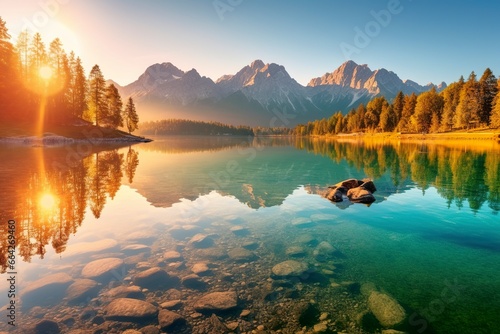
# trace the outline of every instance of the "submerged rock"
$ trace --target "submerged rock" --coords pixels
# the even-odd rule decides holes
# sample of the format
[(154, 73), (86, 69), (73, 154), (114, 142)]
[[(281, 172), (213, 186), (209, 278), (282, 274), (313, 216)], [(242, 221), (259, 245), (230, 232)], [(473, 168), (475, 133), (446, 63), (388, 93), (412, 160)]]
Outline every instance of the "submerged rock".
[(206, 262), (200, 262), (195, 264), (192, 266), (191, 271), (195, 274), (202, 276), (210, 275), (211, 274), (211, 270)]
[(145, 296), (141, 290), (142, 289), (138, 286), (119, 286), (110, 290), (103, 294), (104, 297), (115, 298), (124, 298), (143, 299), (146, 297)]
[(67, 259), (71, 257), (85, 254), (89, 256), (89, 253), (105, 252), (109, 252), (116, 248), (118, 244), (117, 240), (111, 239), (104, 239), (91, 242), (82, 242), (73, 244), (67, 247), (66, 251), (64, 253), (64, 257)]
[(393, 298), (385, 294), (376, 291), (372, 291), (368, 299), (368, 306), (381, 325), (385, 327), (391, 327), (400, 323), (404, 321), (406, 317), (405, 311), (401, 305)]
[(141, 272), (134, 276), (133, 280), (134, 284), (144, 288), (153, 289), (157, 289), (161, 288), (170, 287), (178, 283), (178, 278), (170, 276), (167, 272), (162, 269), (158, 267), (154, 267)]
[(328, 260), (329, 258), (333, 256), (335, 252), (335, 248), (329, 243), (325, 241), (323, 241), (314, 249), (313, 254), (317, 261), (323, 262)]
[(189, 274), (189, 275), (182, 277), (181, 280), (182, 285), (188, 288), (194, 289), (197, 290), (204, 290), (208, 287), (208, 283), (203, 282), (199, 276), (195, 274)]
[(207, 248), (211, 247), (215, 244), (214, 243), (213, 239), (209, 236), (202, 234), (195, 234), (197, 235), (193, 236), (189, 242), (193, 247), (198, 248)]
[(293, 260), (288, 260), (275, 265), (272, 269), (272, 275), (279, 277), (301, 277), (307, 272), (308, 268), (308, 264), (304, 262), (301, 262)]
[(182, 316), (174, 312), (167, 310), (160, 310), (158, 316), (158, 320), (160, 327), (160, 329), (165, 330), (167, 330), (172, 327), (178, 325), (185, 323), (186, 321)]
[(285, 254), (294, 257), (300, 257), (306, 255), (306, 253), (305, 249), (301, 246), (291, 246), (287, 248)]
[(313, 223), (313, 222), (310, 218), (304, 217), (297, 217), (292, 220), (292, 225), (298, 227), (308, 227), (312, 225)]
[(174, 299), (176, 300), (172, 300), (164, 302), (160, 304), (160, 307), (164, 309), (168, 309), (170, 310), (175, 309), (181, 306), (182, 305), (182, 301), (179, 299)]
[(231, 309), (236, 307), (238, 303), (237, 293), (233, 291), (229, 291), (227, 292), (215, 292), (207, 294), (203, 296), (196, 301), (193, 306), (195, 310), (200, 311), (210, 312), (223, 311)]
[(39, 279), (29, 284), (25, 289), (21, 291), (21, 298), (23, 302), (23, 307), (28, 308), (35, 306), (44, 306), (53, 304), (59, 302), (64, 296), (66, 289), (73, 281), (72, 277), (65, 273), (57, 273), (55, 274), (49, 275)]
[(104, 308), (105, 318), (108, 320), (127, 321), (140, 323), (150, 321), (157, 317), (158, 312), (157, 308), (151, 304), (147, 302), (135, 299), (127, 298), (119, 298), (114, 300)]
[(232, 232), (237, 236), (246, 236), (246, 235), (250, 234), (250, 232), (248, 228), (243, 226), (237, 225), (238, 226), (234, 226), (229, 230)]
[(243, 248), (233, 248), (235, 249), (231, 249), (228, 253), (228, 256), (233, 260), (239, 262), (247, 262), (252, 261), (256, 259), (256, 255), (254, 253), (247, 249)]
[(35, 325), (34, 331), (34, 334), (59, 334), (61, 331), (59, 325), (54, 321), (46, 319), (44, 319)]
[(72, 284), (68, 287), (66, 293), (66, 297), (69, 303), (78, 303), (94, 297), (97, 293), (99, 289), (98, 284), (96, 281), (88, 279), (78, 279)]
[(92, 279), (99, 281), (104, 281), (114, 278), (118, 280), (123, 278), (123, 274), (120, 270), (124, 264), (123, 260), (118, 258), (106, 258), (89, 262), (82, 270), (82, 277)]
[(182, 256), (179, 252), (175, 251), (166, 251), (163, 256), (164, 260), (168, 262), (172, 262), (182, 260)]
[(150, 253), (150, 247), (146, 245), (142, 244), (131, 244), (122, 248), (122, 251), (127, 255), (135, 255), (143, 253)]

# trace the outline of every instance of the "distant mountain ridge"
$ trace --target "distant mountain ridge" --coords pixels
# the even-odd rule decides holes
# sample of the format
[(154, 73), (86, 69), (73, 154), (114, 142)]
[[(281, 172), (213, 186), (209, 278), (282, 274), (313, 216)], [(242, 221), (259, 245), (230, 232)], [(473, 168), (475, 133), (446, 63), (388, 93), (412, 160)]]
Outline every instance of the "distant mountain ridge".
[(155, 64), (148, 67), (144, 73), (135, 81), (123, 87), (117, 86), (123, 98), (133, 97), (138, 106), (140, 120), (145, 121), (172, 118), (179, 118), (206, 121), (213, 121), (254, 126), (293, 126), (297, 124), (329, 116), (338, 111), (345, 113), (362, 103), (366, 103), (374, 97), (382, 95), (391, 100), (400, 90), (407, 94), (424, 92), (435, 87), (438, 91), (447, 87), (444, 82), (439, 85), (430, 84), (422, 86), (410, 80), (403, 81), (393, 72), (383, 69), (373, 71), (366, 65), (359, 65), (352, 61), (347, 61), (332, 72), (310, 80), (308, 86), (303, 86), (290, 76), (283, 65), (272, 63), (265, 64), (262, 60), (256, 60), (236, 73), (222, 76), (216, 81), (201, 75), (194, 69), (185, 72), (170, 63)]

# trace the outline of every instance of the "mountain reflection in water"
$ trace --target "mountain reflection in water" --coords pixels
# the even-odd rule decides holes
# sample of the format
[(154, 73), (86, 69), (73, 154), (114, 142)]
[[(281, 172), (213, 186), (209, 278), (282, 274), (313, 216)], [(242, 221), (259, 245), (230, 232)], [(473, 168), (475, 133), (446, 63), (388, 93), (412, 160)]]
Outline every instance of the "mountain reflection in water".
[[(17, 244), (21, 259), (29, 262), (34, 255), (43, 257), (49, 244), (58, 253), (63, 252), (71, 235), (75, 234), (84, 220), (85, 213), (89, 210), (95, 218), (99, 218), (107, 202), (113, 199), (122, 184), (128, 184), (155, 207), (169, 207), (183, 199), (193, 200), (214, 191), (225, 196), (231, 196), (254, 209), (281, 205), (286, 198), (302, 185), (310, 194), (321, 194), (326, 187), (343, 179), (368, 177), (374, 179), (377, 188), (375, 205), (381, 205), (389, 196), (416, 188), (424, 193), (433, 187), (449, 206), (468, 207), (475, 212), (486, 205), (496, 214), (500, 209), (500, 149), (495, 142), (489, 147), (450, 146), (420, 143), (332, 141), (300, 138), (174, 137), (170, 138), (157, 138), (154, 142), (125, 148), (101, 147), (84, 155), (74, 155), (68, 147), (52, 148), (1, 147), (0, 154), (2, 161), (0, 180), (5, 194), (0, 213), (5, 230), (9, 219), (15, 219), (17, 223)], [(7, 261), (7, 239), (2, 239), (0, 246), (0, 269), (5, 272)]]

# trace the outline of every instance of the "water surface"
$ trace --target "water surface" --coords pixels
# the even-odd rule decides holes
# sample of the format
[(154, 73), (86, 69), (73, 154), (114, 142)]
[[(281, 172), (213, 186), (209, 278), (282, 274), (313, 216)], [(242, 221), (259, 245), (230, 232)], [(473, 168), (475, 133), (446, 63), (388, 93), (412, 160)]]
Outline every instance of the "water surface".
[[(282, 321), (284, 310), (293, 312), (295, 306), (312, 300), (321, 312), (329, 313), (326, 323), (330, 330), (356, 333), (381, 331), (381, 327), (370, 319), (364, 287), (371, 286), (395, 298), (406, 310), (408, 318), (396, 328), (415, 333), (499, 333), (497, 316), (500, 309), (500, 219), (500, 146), (496, 143), (474, 146), (469, 143), (448, 146), (418, 143), (345, 142), (301, 139), (212, 137), (208, 138), (159, 138), (151, 143), (119, 148), (106, 147), (84, 150), (80, 147), (39, 148), (1, 147), (1, 182), (3, 186), (2, 220), (15, 219), (17, 223), (17, 270), (21, 289), (47, 274), (63, 272), (78, 280), (85, 264), (98, 258), (113, 257), (123, 258), (128, 265), (110, 281), (102, 283), (95, 298), (67, 308), (65, 299), (44, 306), (52, 318), (77, 317), (87, 306), (101, 311), (106, 302), (101, 296), (113, 286), (130, 284), (130, 279), (144, 268), (159, 265), (172, 275), (181, 278), (191, 273), (189, 267), (198, 262), (209, 262), (213, 274), (202, 277), (205, 289), (191, 289), (180, 285), (182, 306), (176, 311), (187, 319), (186, 331), (197, 331), (208, 317), (191, 318), (193, 299), (206, 292), (236, 289), (240, 298), (239, 309), (251, 309), (251, 319), (241, 318), (235, 313), (221, 315), (226, 322), (239, 321), (240, 331), (252, 331), (258, 324), (291, 333), (304, 325), (296, 320)], [(371, 177), (377, 186), (376, 202), (369, 206), (346, 202), (334, 204), (320, 196), (328, 186), (345, 179)], [(271, 277), (271, 267), (290, 258), (304, 262), (310, 267), (308, 277), (291, 279), (289, 283)], [(196, 232), (208, 235), (215, 241), (208, 249), (195, 249), (189, 241)], [(36, 324), (35, 309), (25, 307), (18, 316), (26, 326)], [(173, 291), (152, 292), (147, 298), (160, 304), (171, 297)], [(242, 259), (227, 257), (231, 250), (247, 247), (254, 256)], [(337, 252), (319, 257), (317, 247), (323, 242), (331, 244)], [(170, 250), (180, 251), (180, 263), (164, 261), (163, 253)], [(142, 244), (147, 251), (132, 254), (126, 246)], [(74, 325), (62, 324), (63, 329), (86, 328), (87, 324), (76, 321)], [(288, 249), (292, 246), (302, 247), (303, 253), (293, 253)], [(3, 292), (0, 299), (2, 305), (9, 301)], [(3, 240), (2, 254), (6, 254), (6, 244)], [(7, 270), (4, 255), (1, 264)]]

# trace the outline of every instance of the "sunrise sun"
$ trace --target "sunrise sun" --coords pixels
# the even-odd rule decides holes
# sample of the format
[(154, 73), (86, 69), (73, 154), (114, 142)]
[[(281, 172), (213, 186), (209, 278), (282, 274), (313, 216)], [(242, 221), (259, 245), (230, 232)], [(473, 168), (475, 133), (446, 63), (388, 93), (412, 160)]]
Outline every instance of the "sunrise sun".
[(39, 75), (42, 79), (46, 80), (50, 80), (51, 79), (53, 75), (53, 71), (50, 67), (45, 65), (46, 66), (42, 66), (39, 70)]

